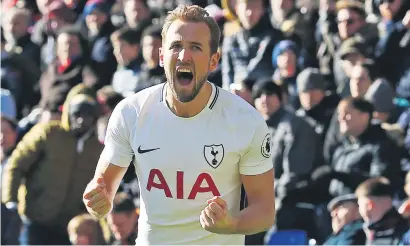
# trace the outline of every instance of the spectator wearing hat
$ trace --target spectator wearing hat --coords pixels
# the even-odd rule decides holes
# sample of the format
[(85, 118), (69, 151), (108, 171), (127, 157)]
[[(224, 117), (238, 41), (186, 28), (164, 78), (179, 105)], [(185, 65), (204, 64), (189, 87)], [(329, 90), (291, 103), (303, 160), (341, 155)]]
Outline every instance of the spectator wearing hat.
[(96, 67), (96, 71), (98, 71), (100, 79), (95, 89), (98, 89), (105, 85), (110, 84), (113, 75), (117, 67), (117, 62), (113, 53), (113, 47), (110, 38), (111, 34), (115, 31), (115, 28), (111, 21), (110, 17), (111, 5), (112, 7), (111, 1), (105, 0), (88, 0), (83, 11), (83, 17), (85, 21), (85, 25), (87, 28), (87, 39), (90, 50), (90, 58)]
[(378, 31), (376, 25), (366, 22), (366, 14), (362, 1), (346, 0), (341, 0), (336, 2), (336, 10), (338, 26), (338, 33), (335, 35), (324, 36), (323, 41), (318, 50), (318, 57), (321, 71), (330, 81), (335, 83), (336, 86), (342, 85), (347, 83), (347, 77), (339, 74), (344, 72), (341, 64), (338, 52), (343, 41), (353, 37), (360, 37), (369, 48), (369, 49), (373, 50), (378, 40)]
[(383, 123), (392, 123), (390, 124), (396, 123), (399, 118), (400, 114), (404, 111), (404, 107), (399, 106), (394, 103), (395, 96), (395, 92), (391, 85), (387, 81), (383, 79), (376, 79), (368, 89), (364, 97), (367, 100), (372, 103), (373, 107), (374, 107), (373, 118)]
[(301, 107), (296, 112), (297, 116), (303, 117), (313, 126), (317, 134), (324, 140), (328, 128), (332, 117), (339, 101), (338, 97), (330, 92), (326, 91), (325, 84), (326, 83), (324, 77), (320, 74), (320, 70), (315, 68), (306, 68), (297, 76), (297, 85)]
[(366, 180), (358, 186), (355, 192), (358, 199), (359, 210), (360, 214), (365, 221), (364, 228), (366, 235), (366, 245), (408, 245), (408, 235), (406, 235), (410, 228), (409, 226), (409, 222), (401, 216), (393, 205), (393, 198), (396, 192), (397, 192), (396, 187), (392, 186), (389, 180), (383, 177), (378, 177)]
[(262, 78), (271, 77), (273, 72), (271, 59), (273, 48), (283, 37), (282, 32), (272, 26), (269, 20), (269, 15), (265, 8), (263, 0), (241, 0), (235, 2), (236, 15), (241, 24), (240, 30), (232, 35), (224, 37), (222, 48), (221, 65), (223, 89), (229, 90), (230, 84), (248, 78), (257, 80)]
[[(89, 96), (81, 94), (69, 98), (67, 103), (63, 108), (63, 116), (61, 122), (52, 122), (44, 124), (38, 124), (29, 131), (18, 144), (9, 159), (3, 173), (2, 194), (2, 202), (6, 204), (7, 208), (17, 213), (17, 207), (22, 208), (23, 219), (23, 228), (21, 240), (21, 244), (27, 245), (46, 244), (62, 245), (70, 243), (67, 231), (68, 222), (75, 216), (86, 211), (82, 201), (83, 190), (94, 175), (96, 164), (103, 147), (99, 142), (95, 133), (95, 125), (98, 115), (98, 103)], [(26, 195), (23, 200), (17, 199), (18, 191), (23, 179), (25, 180)]]
[(373, 107), (371, 103), (361, 98), (345, 98), (339, 104), (338, 109), (338, 119), (342, 136), (342, 144), (337, 148), (332, 156), (330, 164), (317, 168), (312, 175), (312, 179), (316, 184), (318, 188), (325, 187), (332, 197), (347, 194), (353, 192), (361, 182), (371, 177), (385, 176), (392, 180), (394, 187), (398, 188), (402, 187), (402, 175), (400, 163), (402, 151), (394, 140), (390, 138), (381, 125), (372, 123)]
[(298, 96), (298, 90), (296, 80), (298, 73), (302, 70), (303, 59), (301, 56), (300, 47), (294, 42), (290, 40), (283, 40), (278, 43), (274, 48), (272, 55), (272, 63), (274, 68), (276, 69), (273, 75), (273, 80), (281, 85), (288, 90), (286, 90), (289, 97), (288, 102), (292, 108), (296, 110), (300, 107), (300, 104)]
[(313, 169), (321, 164), (321, 149), (320, 138), (315, 132), (313, 128), (302, 118), (295, 115), (290, 109), (286, 108), (282, 102), (282, 89), (270, 80), (258, 82), (253, 89), (253, 95), (255, 108), (261, 113), (272, 133), (272, 149), (273, 163), (275, 170), (275, 187), (276, 193), (277, 225), (277, 229), (302, 229), (308, 231), (311, 236), (315, 228), (312, 228), (313, 212), (310, 218), (307, 214), (312, 211), (297, 206), (298, 203), (306, 202), (310, 202), (313, 198), (308, 191), (307, 182)]
[(138, 231), (138, 224), (139, 210), (138, 208), (139, 204), (137, 204), (125, 193), (121, 192), (116, 194), (114, 198), (113, 204), (113, 208), (111, 212), (107, 217), (107, 221), (110, 228), (113, 234), (114, 238), (110, 245), (134, 245), (137, 237)]
[[(335, 74), (337, 86), (336, 90), (338, 94), (342, 97), (346, 97), (350, 95), (349, 90), (349, 80), (352, 76), (352, 71), (355, 66), (365, 62), (373, 56), (370, 46), (364, 42), (364, 40), (359, 36), (354, 36), (343, 41), (339, 50), (338, 51), (338, 55), (340, 58), (340, 64), (336, 64), (343, 69), (337, 69), (338, 73)], [(351, 96), (355, 97), (354, 95)]]
[(346, 195), (338, 196), (330, 201), (327, 207), (331, 215), (332, 219), (332, 228), (333, 232), (327, 239), (322, 245), (364, 245), (366, 241), (366, 236), (363, 230), (363, 221), (360, 215), (356, 196), (353, 194), (348, 194)]

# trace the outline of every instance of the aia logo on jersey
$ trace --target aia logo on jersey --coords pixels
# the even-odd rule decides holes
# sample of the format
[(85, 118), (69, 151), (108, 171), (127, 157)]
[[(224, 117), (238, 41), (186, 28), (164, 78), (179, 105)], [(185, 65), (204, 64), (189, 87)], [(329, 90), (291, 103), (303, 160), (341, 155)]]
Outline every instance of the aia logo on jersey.
[(214, 168), (216, 168), (222, 163), (224, 156), (224, 148), (222, 144), (218, 144), (220, 145), (205, 145), (204, 148), (204, 155), (205, 159), (210, 166)]
[(272, 149), (271, 142), (271, 138), (270, 134), (267, 134), (264, 139), (261, 146), (261, 153), (265, 158), (269, 158), (271, 155), (271, 147)]

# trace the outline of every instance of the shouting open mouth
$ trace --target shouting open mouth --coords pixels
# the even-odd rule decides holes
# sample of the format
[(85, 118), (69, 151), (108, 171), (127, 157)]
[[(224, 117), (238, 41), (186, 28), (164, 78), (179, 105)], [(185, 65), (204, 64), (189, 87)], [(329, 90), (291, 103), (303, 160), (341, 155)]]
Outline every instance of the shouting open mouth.
[(188, 85), (192, 82), (194, 77), (193, 73), (190, 69), (186, 68), (177, 68), (176, 74), (176, 78), (179, 84), (184, 85), (182, 86), (186, 86)]

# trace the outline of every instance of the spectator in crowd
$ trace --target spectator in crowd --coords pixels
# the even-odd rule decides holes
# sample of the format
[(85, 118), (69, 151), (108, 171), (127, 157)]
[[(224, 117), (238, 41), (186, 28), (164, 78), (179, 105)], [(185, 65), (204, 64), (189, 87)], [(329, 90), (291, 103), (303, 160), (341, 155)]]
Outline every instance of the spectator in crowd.
[(293, 0), (270, 0), (270, 4), (272, 12), (271, 17), (271, 22), (274, 27), (282, 31), (286, 39), (289, 39), (295, 42), (295, 43), (309, 54), (315, 55), (316, 46), (314, 36), (314, 29), (310, 22), (308, 13), (303, 13), (301, 9), (299, 9), (297, 5), (297, 1)]
[(269, 15), (264, 9), (264, 4), (263, 0), (241, 0), (235, 2), (236, 6), (236, 13), (241, 24), (241, 30), (237, 33), (231, 36), (225, 36), (222, 48), (222, 76), (223, 88), (229, 89), (230, 84), (247, 78), (258, 79), (265, 77), (271, 77), (273, 73), (272, 68), (271, 57), (274, 45), (283, 38), (282, 32), (272, 27), (269, 21)]
[(338, 96), (326, 90), (325, 86), (326, 86), (324, 77), (320, 73), (319, 69), (311, 68), (306, 68), (297, 76), (297, 86), (299, 93), (299, 99), (302, 107), (296, 111), (296, 115), (306, 118), (304, 119), (311, 124), (317, 134), (324, 140), (327, 131), (332, 117), (339, 101)]
[(48, 124), (38, 124), (22, 139), (13, 152), (5, 169), (3, 179), (2, 200), (9, 209), (13, 209), (17, 214), (17, 194), (20, 186), (25, 178), (26, 195), (23, 204), (24, 228), (21, 244), (70, 244), (67, 231), (67, 224), (72, 218), (85, 210), (82, 201), (82, 194), (88, 182), (92, 178), (102, 147), (93, 131), (98, 114), (98, 106), (95, 100), (85, 95), (79, 94), (71, 98), (64, 110), (63, 114), (66, 114), (61, 122), (52, 122)]
[(16, 120), (17, 116), (17, 112), (16, 103), (14, 98), (10, 91), (6, 89), (1, 88), (0, 91), (0, 100), (1, 116), (6, 117), (9, 119), (14, 120)]
[(336, 2), (336, 10), (338, 26), (338, 31), (337, 35), (330, 35), (324, 36), (323, 42), (319, 52), (318, 53), (318, 57), (320, 64), (321, 72), (325, 75), (333, 74), (335, 81), (334, 81), (336, 88), (343, 88), (344, 84), (348, 83), (348, 77), (343, 72), (342, 66), (340, 66), (340, 58), (337, 53), (343, 41), (351, 37), (360, 37), (369, 47), (374, 48), (378, 40), (378, 33), (377, 26), (366, 22), (366, 15), (362, 1), (341, 0)]
[(340, 131), (343, 137), (342, 144), (336, 150), (329, 165), (322, 166), (315, 170), (312, 177), (318, 188), (322, 187), (328, 189), (331, 196), (335, 197), (341, 195), (350, 193), (354, 191), (360, 183), (370, 177), (374, 177), (385, 176), (392, 180), (396, 189), (400, 188), (402, 184), (402, 180), (400, 162), (402, 152), (395, 142), (388, 136), (385, 130), (381, 128), (380, 124), (372, 124), (372, 117), (374, 110), (370, 102), (360, 98), (346, 98), (341, 101), (338, 107), (338, 119), (340, 126)]
[(123, 3), (125, 17), (127, 26), (133, 29), (137, 30), (141, 32), (147, 27), (152, 24), (153, 15), (151, 10), (150, 9), (146, 0), (125, 0)]
[(56, 38), (60, 30), (66, 27), (74, 24), (77, 16), (74, 12), (70, 9), (61, 1), (56, 1), (51, 3), (48, 9), (47, 17), (45, 20), (46, 30), (44, 44), (42, 44), (41, 53), (41, 66), (42, 70), (46, 69), (49, 64), (51, 64), (56, 57)]
[(148, 26), (144, 31), (142, 35), (141, 44), (142, 55), (144, 60), (141, 66), (141, 70), (138, 74), (138, 82), (140, 85), (136, 92), (143, 89), (162, 83), (166, 81), (164, 69), (161, 66), (159, 62), (159, 50), (162, 45), (161, 26), (155, 25), (151, 26)]
[(85, 20), (85, 25), (87, 29), (87, 39), (90, 50), (90, 56), (91, 60), (95, 65), (100, 77), (98, 84), (94, 85), (96, 90), (102, 87), (102, 86), (110, 84), (113, 75), (116, 69), (117, 64), (113, 52), (113, 46), (110, 40), (110, 36), (115, 30), (115, 28), (111, 21), (110, 17), (111, 2), (104, 0), (89, 0), (85, 6), (83, 12), (83, 17)]
[(400, 115), (403, 111), (403, 107), (398, 106), (400, 105), (395, 105), (394, 100), (395, 96), (395, 92), (391, 85), (387, 81), (383, 79), (378, 79), (373, 82), (369, 88), (364, 96), (365, 99), (372, 103), (374, 110), (373, 115), (373, 119), (380, 121), (382, 123), (392, 123), (390, 124), (396, 123)]
[(72, 245), (105, 245), (107, 244), (105, 240), (102, 228), (100, 222), (93, 217), (89, 214), (80, 214), (71, 219), (67, 226), (67, 230), (69, 235), (70, 241)]
[(329, 237), (322, 245), (364, 245), (366, 241), (366, 236), (363, 230), (363, 221), (360, 215), (356, 196), (353, 194), (348, 194), (346, 195), (338, 196), (330, 201), (328, 205), (328, 209), (331, 214), (332, 218), (332, 225), (333, 233)]
[(41, 91), (41, 97), (40, 106), (44, 105), (50, 96), (50, 92), (58, 92), (64, 98), (73, 87), (81, 83), (84, 83), (90, 85), (98, 84), (99, 77), (97, 77), (96, 73), (88, 58), (88, 48), (86, 43), (77, 29), (71, 26), (60, 30), (56, 40), (56, 59), (49, 65), (47, 69), (42, 75), (39, 84)]
[(105, 136), (109, 118), (116, 105), (120, 102), (123, 98), (120, 94), (115, 92), (112, 86), (107, 85), (103, 87), (97, 91), (97, 99), (100, 104), (101, 111), (101, 115), (97, 122), (97, 132), (98, 138), (101, 143), (104, 143)]
[(2, 173), (1, 171), (7, 163), (9, 157), (14, 149), (17, 142), (17, 130), (16, 132), (17, 125), (14, 119), (9, 117), (5, 116), (2, 113), (1, 120), (1, 153), (0, 151), (1, 158), (1, 162), (0, 173)]
[[(368, 64), (372, 57), (372, 51), (370, 46), (368, 46), (360, 36), (354, 36), (343, 41), (339, 50), (338, 51), (338, 55), (340, 58), (340, 62), (339, 64), (342, 68), (341, 74), (342, 72), (349, 80), (350, 78), (350, 83), (343, 83), (338, 85), (340, 87), (336, 88), (339, 95), (344, 98), (350, 95), (357, 98), (357, 95), (354, 95), (350, 88), (352, 82), (353, 70), (354, 68), (359, 66), (364, 63)], [(370, 69), (374, 69), (370, 64), (365, 68)], [(369, 78), (370, 76), (374, 71), (369, 72)], [(357, 77), (357, 70), (355, 75)]]
[(306, 182), (314, 168), (321, 164), (321, 148), (320, 139), (313, 129), (304, 119), (297, 116), (291, 111), (282, 105), (281, 98), (282, 92), (280, 87), (271, 81), (267, 81), (259, 82), (253, 89), (253, 95), (255, 107), (262, 115), (265, 119), (272, 133), (272, 148), (273, 164), (275, 168), (275, 180), (277, 219), (277, 225), (278, 229), (288, 229), (295, 228), (308, 230), (312, 228), (311, 223), (313, 217), (301, 216), (306, 213), (306, 209), (297, 207), (297, 203), (310, 202), (308, 196), (302, 195), (307, 192)]
[(18, 9), (14, 8), (4, 13), (3, 22), (3, 29), (6, 41), (6, 45), (10, 46), (9, 50), (15, 50), (15, 52), (20, 53), (31, 60), (38, 64), (40, 60), (40, 47), (35, 44), (31, 41), (29, 30), (31, 19), (31, 14), (28, 10), (22, 9)]
[(145, 88), (145, 81), (138, 80), (138, 75), (141, 71), (141, 48), (140, 44), (141, 36), (141, 32), (125, 27), (114, 32), (111, 36), (111, 40), (113, 44), (114, 48), (114, 53), (117, 61), (120, 66), (114, 74), (112, 82), (113, 89), (124, 97), (126, 97), (144, 88)]
[(35, 88), (41, 75), (40, 67), (33, 60), (14, 49), (6, 45), (6, 40), (4, 36), (4, 32), (2, 30), (1, 35), (1, 88), (6, 89), (10, 92), (15, 100), (16, 108), (16, 119), (19, 119), (25, 116), (32, 107), (37, 104), (40, 96), (39, 93), (35, 92)]
[(406, 194), (406, 198), (404, 202), (400, 206), (398, 211), (403, 217), (408, 218), (410, 217), (410, 179), (410, 171), (406, 173), (405, 181), (404, 190)]
[(276, 69), (273, 75), (273, 80), (278, 83), (282, 85), (282, 87), (287, 88), (288, 100), (291, 107), (296, 110), (300, 107), (297, 84), (296, 80), (297, 76), (302, 69), (303, 62), (303, 58), (301, 57), (300, 50), (299, 46), (294, 42), (289, 40), (285, 40), (279, 42), (274, 48), (272, 55), (272, 63), (274, 68)]
[(1, 158), (0, 175), (4, 165), (6, 165), (7, 161), (17, 142), (17, 134), (16, 127), (17, 129), (16, 116), (16, 107), (14, 99), (10, 93), (10, 92), (4, 89), (0, 89), (0, 93), (1, 119), (1, 150), (0, 155)]
[(367, 91), (373, 82), (373, 80), (374, 76), (372, 74), (374, 67), (368, 67), (372, 65), (367, 65), (362, 63), (357, 65), (355, 65), (351, 70), (350, 81), (350, 92), (351, 96), (355, 98), (364, 97)]
[(101, 114), (110, 116), (115, 107), (123, 98), (119, 93), (115, 92), (112, 86), (108, 85), (107, 85), (98, 90), (96, 94), (98, 102), (99, 102), (101, 110)]
[(410, 28), (410, 2), (403, 0), (386, 1), (382, 0), (375, 0), (376, 5), (377, 5), (381, 15), (381, 21), (379, 22), (380, 36), (380, 40), (377, 45), (376, 55), (376, 60), (380, 67), (380, 71), (387, 80), (391, 82), (393, 86), (397, 87), (397, 92), (404, 96), (406, 91), (408, 91), (408, 82), (401, 80), (405, 73), (405, 72), (409, 70), (410, 62), (409, 56), (407, 55), (410, 50), (410, 41), (401, 42)]
[(49, 26), (47, 25), (48, 19), (48, 14), (50, 7), (50, 6), (53, 2), (57, 2), (59, 0), (36, 0), (37, 7), (40, 12), (41, 16), (41, 17), (34, 25), (32, 29), (31, 40), (36, 44), (40, 46), (42, 46), (47, 42), (47, 38), (49, 31)]
[(393, 199), (396, 188), (390, 184), (389, 180), (383, 177), (369, 179), (359, 185), (355, 192), (358, 199), (359, 210), (360, 214), (365, 221), (364, 230), (366, 234), (366, 245), (409, 245), (408, 237), (409, 228), (409, 222), (401, 216), (393, 205)]
[(113, 208), (111, 213), (107, 217), (107, 221), (110, 228), (113, 233), (114, 238), (110, 245), (134, 245), (138, 230), (138, 220), (139, 214), (138, 209), (136, 205), (130, 197), (125, 193), (118, 193), (115, 197), (113, 203)]
[(246, 101), (253, 106), (254, 104), (254, 100), (252, 96), (253, 85), (254, 86), (256, 82), (256, 81), (252, 79), (245, 78), (245, 79), (239, 82), (231, 84), (230, 86), (230, 90), (232, 94), (233, 93), (237, 95)]

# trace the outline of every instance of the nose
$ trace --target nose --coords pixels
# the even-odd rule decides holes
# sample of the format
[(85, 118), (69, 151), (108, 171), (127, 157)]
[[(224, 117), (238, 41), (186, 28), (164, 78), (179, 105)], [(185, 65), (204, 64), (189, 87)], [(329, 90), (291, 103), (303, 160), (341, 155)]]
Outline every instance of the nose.
[(252, 14), (252, 10), (251, 9), (247, 9), (245, 13), (247, 17), (250, 17)]
[(189, 62), (191, 57), (190, 54), (189, 50), (188, 52), (187, 49), (181, 49), (181, 50), (178, 55), (178, 60), (182, 62), (182, 63)]
[(78, 124), (82, 124), (84, 121), (85, 120), (81, 117), (78, 117), (76, 120), (77, 125)]

